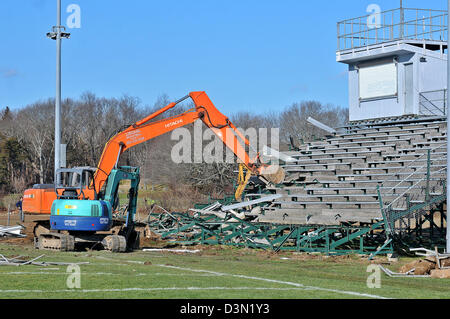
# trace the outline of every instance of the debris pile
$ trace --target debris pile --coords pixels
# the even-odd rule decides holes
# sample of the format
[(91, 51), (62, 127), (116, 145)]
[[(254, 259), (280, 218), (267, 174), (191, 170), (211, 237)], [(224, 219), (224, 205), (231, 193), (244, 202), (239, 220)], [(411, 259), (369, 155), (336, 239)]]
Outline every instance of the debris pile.
[(443, 278), (450, 278), (450, 254), (443, 254), (438, 252), (436, 248), (434, 251), (423, 248), (415, 248), (409, 250), (416, 253), (416, 255), (426, 257), (423, 259), (414, 261), (405, 265), (400, 268), (399, 273), (395, 273), (381, 266), (381, 268), (388, 276), (393, 277), (420, 277)]
[(21, 225), (11, 226), (1, 226), (0, 224), (0, 237), (26, 237), (26, 235), (22, 234), (21, 233), (22, 229), (26, 228), (25, 227)]
[(172, 241), (177, 243), (186, 245), (207, 244), (215, 244), (232, 245), (257, 248), (270, 249), (275, 248), (268, 233), (268, 225), (258, 224), (258, 217), (261, 212), (260, 204), (269, 203), (281, 197), (283, 195), (270, 195), (268, 196), (262, 196), (255, 200), (229, 205), (223, 205), (217, 202), (201, 209), (190, 209), (188, 213), (180, 213), (164, 211), (163, 213), (149, 215), (148, 224), (150, 231), (147, 237), (155, 238)]

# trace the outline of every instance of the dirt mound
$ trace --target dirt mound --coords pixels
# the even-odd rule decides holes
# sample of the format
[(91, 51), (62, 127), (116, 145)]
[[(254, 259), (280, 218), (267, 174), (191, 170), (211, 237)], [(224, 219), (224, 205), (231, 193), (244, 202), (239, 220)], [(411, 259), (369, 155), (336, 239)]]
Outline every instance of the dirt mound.
[[(431, 275), (435, 278), (449, 278), (444, 276), (446, 276), (449, 274), (448, 269), (438, 269), (437, 263), (433, 260), (432, 256), (424, 259), (414, 261), (404, 265), (399, 269), (400, 273), (410, 273), (414, 275)], [(450, 258), (440, 260), (441, 268), (450, 267)]]
[(425, 275), (429, 274), (431, 270), (436, 268), (436, 264), (432, 262), (425, 260), (418, 260), (412, 262), (405, 265), (400, 268), (400, 273), (406, 273), (411, 272), (414, 268), (414, 275)]
[(432, 272), (430, 273), (431, 277), (431, 278), (446, 279), (450, 278), (450, 269), (435, 269), (430, 271)]

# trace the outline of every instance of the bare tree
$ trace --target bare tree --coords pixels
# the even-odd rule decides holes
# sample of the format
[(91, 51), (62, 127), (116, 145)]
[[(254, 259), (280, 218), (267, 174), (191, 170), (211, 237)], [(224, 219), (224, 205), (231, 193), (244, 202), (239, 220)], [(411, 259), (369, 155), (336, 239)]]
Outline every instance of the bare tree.
[(286, 109), (280, 114), (281, 132), (281, 138), (284, 143), (289, 143), (290, 136), (299, 141), (310, 141), (322, 137), (327, 133), (313, 126), (307, 122), (308, 117), (312, 117), (332, 127), (343, 125), (347, 122), (348, 117), (346, 109), (330, 105), (324, 105), (316, 101), (308, 101), (300, 103), (295, 103)]
[(35, 173), (37, 173), (39, 179), (39, 183), (43, 183), (47, 181), (47, 177), (52, 175), (51, 171), (53, 164), (54, 142), (53, 144), (54, 128), (53, 124), (54, 122), (54, 101), (50, 99), (44, 102), (38, 102), (19, 111), (16, 116), (15, 121), (15, 127), (12, 132), (18, 139), (29, 151), (28, 155), (33, 166)]

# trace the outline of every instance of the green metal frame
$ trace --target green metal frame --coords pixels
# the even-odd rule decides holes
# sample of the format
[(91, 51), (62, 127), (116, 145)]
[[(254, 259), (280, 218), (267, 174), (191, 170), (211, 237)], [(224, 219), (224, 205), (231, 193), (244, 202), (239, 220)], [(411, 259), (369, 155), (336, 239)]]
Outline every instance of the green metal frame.
[[(409, 194), (405, 194), (406, 208), (403, 210), (395, 210), (389, 205), (385, 207), (379, 185), (377, 188), (381, 213), (383, 217), (387, 240), (394, 244), (394, 250), (400, 250), (400, 247), (410, 247), (414, 245), (433, 249), (436, 247), (445, 248), (446, 231), (444, 225), (444, 221), (446, 218), (443, 205), (446, 200), (446, 190), (447, 184), (445, 180), (441, 180), (442, 188), (442, 193), (438, 195), (430, 193), (431, 169), (431, 150), (428, 150), (427, 155), (426, 183), (423, 203), (415, 204), (411, 204)], [(395, 222), (404, 223), (405, 217), (408, 222), (406, 230), (396, 230)], [(440, 214), (441, 224), (439, 227), (434, 221), (434, 216), (436, 213)], [(415, 227), (411, 228), (409, 224), (411, 218), (415, 218)], [(428, 221), (430, 225), (426, 232), (422, 226)], [(435, 236), (436, 231), (440, 236)]]
[[(160, 235), (162, 239), (185, 245), (194, 245), (198, 244), (207, 245), (224, 245), (271, 250), (276, 251), (319, 252), (331, 255), (358, 254), (372, 254), (384, 240), (382, 225), (383, 221), (375, 222), (369, 225), (359, 226), (315, 226), (264, 224), (245, 221), (230, 213), (225, 214), (223, 218), (213, 215), (204, 216), (180, 213), (171, 213), (170, 216), (153, 215), (150, 221), (150, 226), (152, 230)], [(382, 248), (381, 253), (392, 253), (391, 246)]]

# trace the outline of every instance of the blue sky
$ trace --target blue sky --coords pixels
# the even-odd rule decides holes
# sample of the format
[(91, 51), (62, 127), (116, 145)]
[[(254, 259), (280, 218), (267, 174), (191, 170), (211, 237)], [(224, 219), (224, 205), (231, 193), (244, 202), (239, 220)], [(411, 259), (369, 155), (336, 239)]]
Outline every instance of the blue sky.
[[(130, 0), (62, 0), (64, 26), (69, 13), (64, 12), (68, 4), (78, 4), (81, 8), (81, 29), (69, 29), (72, 35), (71, 39), (63, 41), (63, 97), (77, 97), (87, 90), (100, 96), (117, 97), (126, 94), (139, 97), (143, 104), (153, 104), (158, 96), (165, 93), (173, 99), (181, 97), (190, 91), (205, 90), (219, 109), (224, 112), (250, 111), (256, 113), (281, 110), (294, 102), (313, 99), (321, 102), (348, 107), (346, 66), (336, 63), (336, 21), (365, 15), (367, 6), (375, 2), (384, 10), (399, 7), (399, 0), (347, 0), (343, 1), (271, 0)], [(55, 41), (47, 39), (45, 35), (56, 22), (56, 0), (1, 0), (0, 8), (0, 109), (7, 105), (15, 109), (55, 95)], [(447, 0), (403, 0), (406, 7), (446, 9)]]

